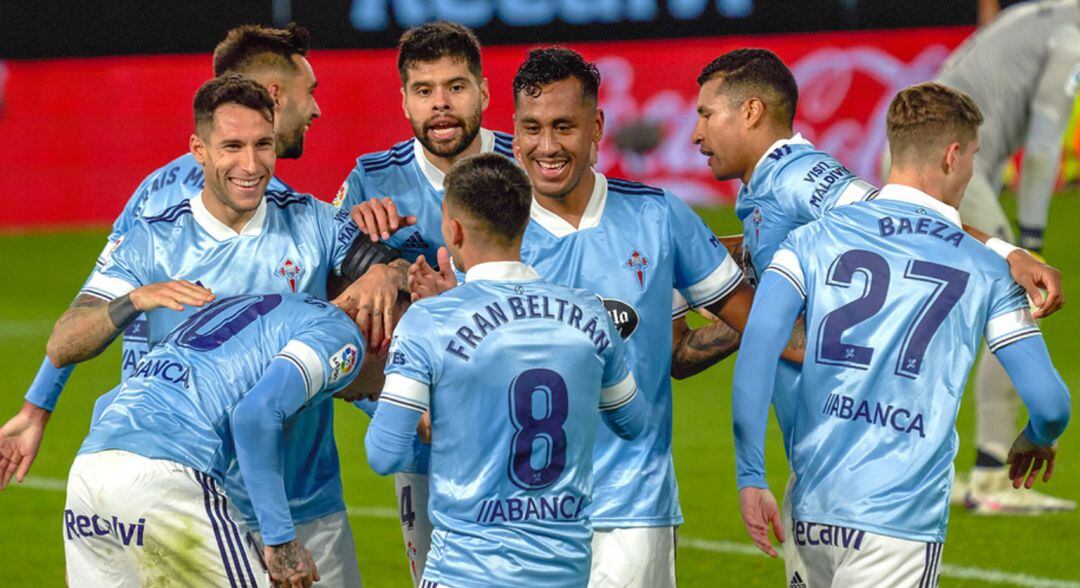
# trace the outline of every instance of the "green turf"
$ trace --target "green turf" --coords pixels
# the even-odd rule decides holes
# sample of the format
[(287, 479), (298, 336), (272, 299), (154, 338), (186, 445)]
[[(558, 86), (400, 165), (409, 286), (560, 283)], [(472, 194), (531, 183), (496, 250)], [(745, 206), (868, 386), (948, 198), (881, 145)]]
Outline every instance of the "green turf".
[[(731, 359), (700, 376), (675, 385), (675, 457), (686, 521), (677, 560), (681, 587), (784, 586), (783, 563), (763, 557), (710, 551), (688, 546), (692, 539), (748, 545), (737, 508), (729, 406), (731, 374), (734, 363)], [(0, 357), (4, 357), (0, 385), (7, 392), (0, 402), (0, 421), (16, 411), (40, 361), (52, 323), (77, 290), (101, 246), (104, 230), (0, 237), (3, 285), (0, 289)], [(1021, 518), (982, 518), (954, 511), (943, 559), (946, 564), (1057, 579), (1080, 579), (1080, 565), (1070, 556), (1080, 538), (1080, 513)], [(5, 586), (57, 586), (63, 583), (62, 517), (64, 492), (16, 487), (0, 495), (0, 568), (5, 569)], [(93, 399), (113, 385), (120, 361), (116, 347), (77, 369), (52, 420), (33, 477), (62, 479), (86, 431)], [(362, 437), (368, 419), (358, 411), (341, 406), (336, 419), (347, 503), (352, 506), (394, 508), (392, 482), (370, 472), (363, 457)], [(365, 584), (374, 587), (408, 585), (398, 522), (390, 518), (357, 517), (352, 519)], [(1055, 199), (1046, 255), (1067, 276), (1080, 275), (1080, 231), (1073, 233), (1068, 227), (1080, 224), (1080, 194), (1070, 193)], [(1080, 329), (1080, 314), (1069, 307), (1042, 325), (1058, 367), (1070, 388), (1080, 384), (1080, 366), (1075, 363), (1080, 341), (1068, 335)], [(1080, 470), (1075, 461), (1076, 431), (1068, 432), (1062, 444), (1061, 460), (1050, 488), (1056, 494), (1080, 500)], [(972, 404), (969, 397), (961, 408), (959, 470), (968, 470), (972, 459)], [(787, 475), (775, 426), (769, 442), (770, 483), (781, 492)], [(711, 226), (720, 234), (738, 233), (739, 227), (729, 209), (702, 211)], [(942, 577), (941, 586), (980, 586), (986, 581)]]

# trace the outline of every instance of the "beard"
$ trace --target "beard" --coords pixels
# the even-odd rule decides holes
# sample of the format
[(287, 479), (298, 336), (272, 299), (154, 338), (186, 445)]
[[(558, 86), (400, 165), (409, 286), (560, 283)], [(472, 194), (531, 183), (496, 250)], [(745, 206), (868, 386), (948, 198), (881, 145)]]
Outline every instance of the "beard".
[(458, 156), (469, 147), (476, 138), (480, 130), (481, 111), (478, 110), (473, 116), (467, 118), (453, 117), (447, 117), (453, 119), (461, 130), (459, 137), (449, 143), (443, 142), (436, 143), (430, 139), (428, 132), (431, 126), (425, 122), (420, 123), (412, 122), (414, 134), (417, 139), (427, 151), (439, 157), (452, 158)]
[(287, 132), (282, 132), (277, 135), (277, 157), (281, 159), (299, 159), (303, 153), (305, 132), (303, 125), (298, 127)]

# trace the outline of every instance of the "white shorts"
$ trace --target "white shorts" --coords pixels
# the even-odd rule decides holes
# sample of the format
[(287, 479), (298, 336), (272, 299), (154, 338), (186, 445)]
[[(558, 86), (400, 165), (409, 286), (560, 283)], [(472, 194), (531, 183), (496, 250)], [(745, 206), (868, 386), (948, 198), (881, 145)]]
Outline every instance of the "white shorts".
[(943, 544), (911, 541), (839, 526), (819, 524), (795, 520), (792, 534), (787, 537), (786, 543), (791, 543), (798, 555), (798, 560), (784, 563), (788, 574), (785, 584), (792, 588), (813, 588), (837, 586), (886, 586), (898, 588), (936, 588), (940, 572), (940, 560)]
[(423, 474), (407, 473), (398, 473), (394, 475), (395, 492), (406, 554), (409, 564), (409, 568), (414, 587), (420, 587), (431, 542), (431, 536), (433, 529), (428, 513), (428, 476)]
[(258, 549), (252, 537), (240, 529), (223, 492), (212, 478), (176, 462), (152, 459), (123, 451), (109, 450), (76, 457), (69, 473), (66, 502), (62, 526), (69, 586), (73, 587), (182, 585), (201, 586), (258, 587), (269, 586), (269, 580)]
[(794, 472), (790, 472), (789, 479), (783, 498), (781, 513), (785, 540), (782, 545), (786, 576), (790, 580), (795, 577), (795, 572), (804, 568), (800, 553), (796, 548), (794, 538), (794, 523), (792, 515), (791, 495), (796, 479)]
[(592, 588), (672, 588), (676, 587), (675, 558), (677, 539), (677, 527), (669, 526), (593, 530), (591, 571), (588, 586)]
[[(319, 585), (347, 588), (360, 588), (362, 583), (353, 536), (346, 512), (342, 511), (310, 521), (295, 525), (297, 540), (311, 552), (321, 579)], [(253, 536), (262, 550), (261, 534), (254, 532)]]

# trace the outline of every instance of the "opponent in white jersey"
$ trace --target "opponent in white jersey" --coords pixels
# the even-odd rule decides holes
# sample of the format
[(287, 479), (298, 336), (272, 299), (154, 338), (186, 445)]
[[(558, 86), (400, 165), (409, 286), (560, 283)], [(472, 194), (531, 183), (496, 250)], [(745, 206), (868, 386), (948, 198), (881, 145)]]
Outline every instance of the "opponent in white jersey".
[[(978, 30), (950, 55), (936, 81), (971, 95), (986, 118), (980, 132), (981, 147), (974, 174), (959, 209), (963, 222), (993, 236), (1015, 243), (1014, 232), (999, 201), (1004, 166), (1017, 151), (1023, 149), (1018, 196), (1019, 245), (1040, 251), (1061, 160), (1062, 140), (1080, 84), (1080, 3), (1076, 0), (1035, 0), (1003, 10), (993, 22)], [(997, 359), (984, 349), (975, 383), (976, 427), (976, 458), (967, 489), (958, 482), (953, 498), (979, 514), (1003, 514), (1075, 509), (1077, 503), (1034, 492), (1021, 493), (1010, 490), (1004, 460), (1010, 443), (1009, 434), (1018, 417), (1019, 399)]]
[(851, 204), (792, 232), (778, 250), (761, 281), (735, 372), (733, 403), (740, 506), (748, 532), (763, 551), (775, 555), (768, 539), (768, 525), (779, 525), (775, 502), (764, 479), (764, 446), (770, 384), (781, 346), (777, 342), (804, 308), (809, 342), (796, 397), (789, 459), (796, 476), (792, 497), (795, 526), (786, 540), (800, 554), (789, 582), (809, 587), (885, 585), (910, 588), (936, 586), (948, 515), (948, 498), (957, 443), (954, 423), (968, 372), (983, 337), (1017, 383), (1031, 419), (1010, 450), (1013, 486), (1032, 485), (1046, 461), (1045, 482), (1053, 469), (1055, 443), (1069, 420), (1070, 398), (1032, 319), (1022, 289), (1012, 280), (1003, 261), (962, 231), (957, 208), (973, 169), (981, 115), (971, 98), (939, 84), (927, 82), (901, 91), (888, 110), (888, 132), (896, 164), (887, 184), (872, 201)]

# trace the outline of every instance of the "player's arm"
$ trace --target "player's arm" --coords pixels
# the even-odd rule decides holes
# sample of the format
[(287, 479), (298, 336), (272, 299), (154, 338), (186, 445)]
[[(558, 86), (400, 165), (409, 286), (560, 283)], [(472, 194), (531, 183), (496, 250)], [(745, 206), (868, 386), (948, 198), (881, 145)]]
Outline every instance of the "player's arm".
[(399, 374), (388, 374), (373, 418), (365, 436), (365, 446), (368, 462), (374, 471), (382, 476), (402, 471), (411, 464), (414, 456), (413, 444), (421, 417), (428, 409), (430, 400), (430, 389), (428, 385)]
[(737, 479), (740, 496), (740, 507), (746, 529), (760, 550), (773, 557), (777, 556), (768, 536), (770, 524), (779, 541), (784, 540), (779, 512), (765, 479), (765, 465), (764, 448), (768, 416), (776, 367), (788, 335), (794, 326), (803, 306), (801, 291), (776, 271), (768, 270), (762, 275), (735, 368), (732, 403)]
[[(1034, 318), (1041, 318), (1051, 315), (1064, 305), (1064, 295), (1061, 274), (1059, 270), (1043, 262), (1024, 249), (1017, 247), (968, 225), (963, 225), (965, 232), (982, 243), (1007, 261), (1013, 279), (1026, 290), (1027, 295), (1038, 308), (1033, 313)], [(1045, 297), (1041, 290), (1047, 291)]]
[(276, 584), (296, 579), (309, 584), (318, 577), (310, 552), (297, 540), (285, 489), (282, 450), (284, 420), (299, 410), (308, 399), (310, 393), (304, 376), (295, 362), (280, 356), (272, 361), (260, 379), (236, 406), (231, 416), (232, 433), (239, 467), (257, 517), (263, 541), (266, 546), (266, 562), (271, 578)]
[(1080, 27), (1066, 26), (1057, 31), (1047, 43), (1047, 54), (1035, 91), (1031, 105), (1018, 194), (1018, 222), (1021, 234), (1020, 243), (1023, 247), (1037, 251), (1041, 250), (1053, 192), (1057, 180), (1063, 145), (1062, 138), (1066, 130), (1080, 79), (1076, 77), (1080, 71)]
[(1048, 482), (1053, 471), (1056, 449), (1056, 440), (1060, 437), (1069, 421), (1071, 402), (1068, 389), (1053, 365), (1045, 343), (1027, 310), (1022, 308), (993, 318), (987, 325), (987, 342), (1003, 366), (1017, 390), (1029, 413), (1029, 422), (1009, 452), (1010, 476), (1016, 489), (1022, 485), (1031, 489), (1044, 463), (1046, 467), (1043, 477), (1044, 482)]
[(671, 367), (671, 377), (681, 380), (697, 374), (734, 353), (739, 348), (740, 334), (714, 315), (701, 313), (711, 320), (709, 324), (696, 329), (691, 329), (684, 316), (676, 317), (673, 321), (673, 351)]
[(613, 320), (600, 303), (596, 300), (595, 311), (603, 320), (610, 344), (601, 351), (604, 367), (601, 380), (601, 390), (599, 408), (603, 423), (617, 436), (625, 440), (632, 440), (643, 434), (648, 422), (648, 403), (638, 391), (635, 379), (627, 363), (625, 345)]

